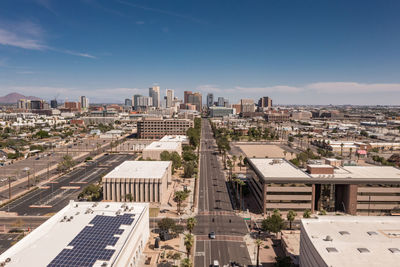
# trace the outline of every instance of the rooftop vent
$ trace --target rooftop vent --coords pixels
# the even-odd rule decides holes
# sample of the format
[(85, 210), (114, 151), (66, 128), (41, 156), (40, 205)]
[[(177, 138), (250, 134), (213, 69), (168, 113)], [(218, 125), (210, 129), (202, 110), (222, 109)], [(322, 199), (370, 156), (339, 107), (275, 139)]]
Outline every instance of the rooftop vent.
[(324, 240), (325, 241), (333, 241), (333, 240), (328, 234)]
[(326, 250), (330, 253), (336, 253), (339, 251), (334, 247), (327, 247)]
[(378, 233), (374, 231), (368, 231), (368, 233), (367, 231), (368, 235), (372, 236), (373, 235), (378, 235)]
[(349, 235), (351, 234), (347, 231), (340, 231), (338, 232), (342, 235)]
[(388, 248), (389, 251), (393, 253), (400, 253), (400, 249), (396, 248)]
[(366, 248), (357, 248), (357, 250), (361, 253), (369, 253), (370, 251)]

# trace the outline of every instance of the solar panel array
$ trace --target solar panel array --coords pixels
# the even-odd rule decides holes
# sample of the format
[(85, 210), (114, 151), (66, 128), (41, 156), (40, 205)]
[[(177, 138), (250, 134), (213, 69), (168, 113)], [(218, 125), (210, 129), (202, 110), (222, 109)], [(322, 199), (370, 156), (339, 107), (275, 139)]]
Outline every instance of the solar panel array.
[(123, 229), (119, 229), (121, 225), (131, 225), (135, 219), (131, 218), (134, 214), (123, 214), (125, 215), (110, 216), (96, 215), (89, 224), (93, 224), (93, 226), (87, 226), (67, 245), (74, 247), (71, 249), (63, 249), (50, 263), (47, 267), (86, 266), (92, 266), (98, 260), (109, 261), (114, 253), (115, 249), (105, 249), (109, 245), (114, 246), (117, 242), (119, 238), (113, 235), (121, 235), (124, 231)]

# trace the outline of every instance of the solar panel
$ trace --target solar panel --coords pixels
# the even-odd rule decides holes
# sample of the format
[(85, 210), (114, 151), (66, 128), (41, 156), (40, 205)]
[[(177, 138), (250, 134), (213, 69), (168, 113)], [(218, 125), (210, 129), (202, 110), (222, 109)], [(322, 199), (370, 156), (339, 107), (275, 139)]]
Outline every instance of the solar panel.
[(115, 249), (106, 249), (107, 246), (114, 246), (117, 242), (119, 238), (113, 235), (121, 235), (124, 231), (123, 229), (119, 229), (121, 225), (131, 225), (135, 219), (131, 218), (134, 214), (123, 214), (125, 215), (109, 216), (97, 215), (88, 223), (94, 226), (87, 226), (67, 245), (73, 247), (72, 249), (63, 249), (50, 263), (47, 267), (82, 266), (92, 266), (98, 260), (109, 261), (114, 253)]

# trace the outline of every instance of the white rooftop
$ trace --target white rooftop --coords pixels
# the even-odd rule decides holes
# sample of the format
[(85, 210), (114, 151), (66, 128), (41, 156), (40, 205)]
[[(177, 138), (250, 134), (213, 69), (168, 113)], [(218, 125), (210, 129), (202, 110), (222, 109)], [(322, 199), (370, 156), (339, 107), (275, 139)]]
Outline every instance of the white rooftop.
[(265, 178), (310, 178), (310, 176), (284, 159), (264, 158), (249, 158), (248, 160), (252, 162), (254, 166), (258, 169)]
[(143, 151), (150, 150), (162, 150), (160, 151), (169, 150), (177, 150), (181, 146), (181, 142), (175, 141), (164, 142), (158, 141), (154, 141), (156, 142), (153, 142), (145, 148), (144, 147)]
[[(130, 203), (106, 202), (77, 202), (71, 201), (68, 205), (5, 252), (0, 257), (0, 262), (4, 262), (8, 257), (11, 261), (6, 264), (7, 267), (36, 266), (46, 266), (52, 262), (64, 249), (73, 249), (73, 246), (68, 246), (75, 237), (86, 227), (95, 226), (88, 224), (97, 216), (104, 216), (117, 217), (116, 212), (120, 210), (120, 215), (125, 215), (134, 219), (131, 225), (126, 224), (122, 224), (119, 229), (125, 229), (119, 236), (118, 240), (115, 245), (111, 247), (107, 246), (107, 249), (111, 249), (115, 250), (111, 258), (108, 262), (107, 266), (114, 266), (112, 264), (119, 255), (125, 244), (125, 242), (137, 225), (138, 218), (143, 215), (144, 212), (148, 210), (148, 203)], [(102, 266), (105, 260), (97, 260), (93, 266)], [(70, 221), (64, 220), (64, 217), (70, 219)], [(88, 208), (92, 211), (87, 214)], [(121, 206), (126, 204), (126, 208)]]
[[(313, 245), (326, 264), (326, 266), (350, 267), (365, 266), (399, 266), (400, 258), (400, 217), (371, 216), (319, 216), (318, 218), (301, 220), (303, 234), (306, 234), (310, 239)], [(335, 248), (338, 252), (328, 252), (327, 247)], [(369, 252), (361, 253), (358, 249), (366, 248)], [(332, 241), (325, 241), (327, 235), (331, 237)], [(395, 253), (388, 249), (394, 249)]]
[(103, 178), (157, 178), (161, 179), (164, 175), (171, 163), (170, 161), (125, 161), (115, 168), (110, 172)]
[(334, 178), (343, 178), (364, 179), (399, 179), (400, 182), (400, 169), (390, 166), (344, 166), (334, 170)]
[(159, 140), (159, 142), (186, 142), (188, 141), (188, 137), (184, 135), (165, 135), (164, 137)]

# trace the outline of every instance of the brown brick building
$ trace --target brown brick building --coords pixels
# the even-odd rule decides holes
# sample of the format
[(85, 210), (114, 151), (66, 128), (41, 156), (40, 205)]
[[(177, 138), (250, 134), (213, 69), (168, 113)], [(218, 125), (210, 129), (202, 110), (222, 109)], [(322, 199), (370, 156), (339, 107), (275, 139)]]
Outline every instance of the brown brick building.
[(186, 135), (187, 130), (194, 125), (192, 120), (186, 119), (172, 119), (150, 118), (144, 118), (137, 122), (137, 134), (139, 138), (148, 139), (156, 139), (164, 137), (166, 135)]

